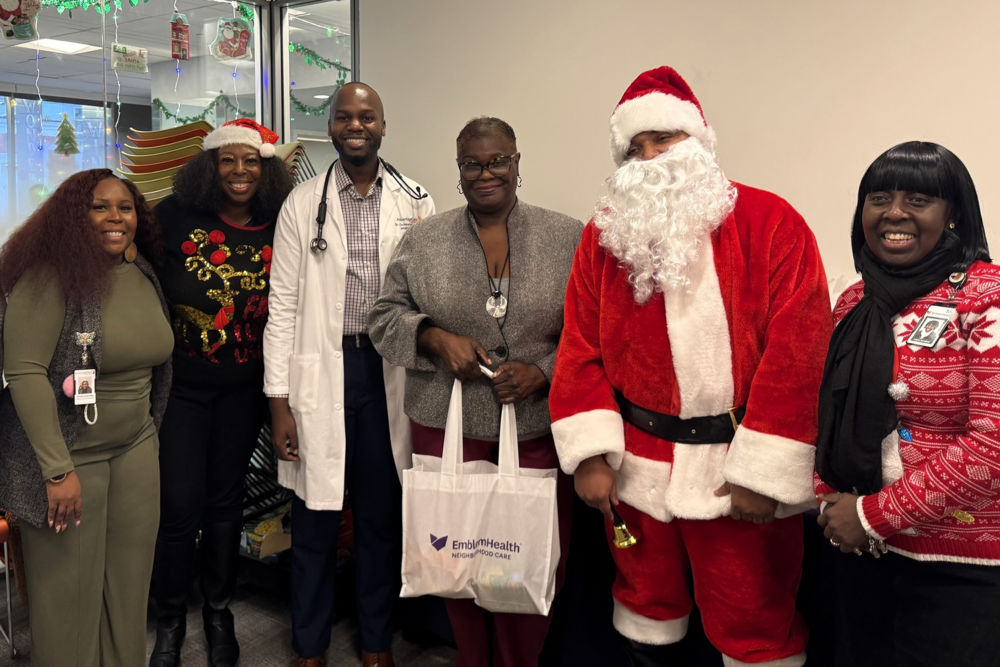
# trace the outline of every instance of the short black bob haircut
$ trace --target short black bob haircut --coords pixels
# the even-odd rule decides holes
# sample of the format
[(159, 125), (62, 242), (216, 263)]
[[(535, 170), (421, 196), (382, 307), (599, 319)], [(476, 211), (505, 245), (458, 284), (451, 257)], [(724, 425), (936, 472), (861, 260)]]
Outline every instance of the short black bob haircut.
[(909, 141), (895, 146), (882, 153), (868, 168), (860, 183), (851, 234), (852, 250), (856, 269), (860, 271), (861, 251), (865, 244), (862, 222), (862, 212), (866, 197), (873, 192), (897, 190), (919, 193), (944, 199), (950, 206), (951, 219), (955, 224), (954, 233), (959, 236), (962, 255), (960, 262), (953, 268), (963, 271), (977, 259), (990, 261), (988, 244), (976, 189), (968, 170), (959, 158), (946, 148), (933, 142)]

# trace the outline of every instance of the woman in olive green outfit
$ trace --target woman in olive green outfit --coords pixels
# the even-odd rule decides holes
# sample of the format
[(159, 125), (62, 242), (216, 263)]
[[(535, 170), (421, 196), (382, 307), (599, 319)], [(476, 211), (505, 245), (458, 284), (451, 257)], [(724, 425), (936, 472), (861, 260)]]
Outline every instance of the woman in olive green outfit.
[[(32, 636), (31, 659), (35, 667), (98, 666), (133, 667), (144, 663), (146, 604), (159, 511), (159, 484), (156, 431), (168, 388), (172, 336), (159, 286), (143, 255), (159, 253), (159, 235), (141, 193), (103, 168), (72, 175), (12, 236), (0, 253), (0, 288), (7, 298), (1, 310), (3, 369), (9, 384), (0, 399), (0, 505), (20, 518)], [(72, 395), (86, 376), (94, 393)]]

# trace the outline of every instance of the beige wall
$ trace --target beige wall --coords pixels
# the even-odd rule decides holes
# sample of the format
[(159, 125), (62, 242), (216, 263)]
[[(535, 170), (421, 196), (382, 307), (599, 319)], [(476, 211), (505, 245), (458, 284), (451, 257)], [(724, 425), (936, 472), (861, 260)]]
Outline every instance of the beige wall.
[(360, 15), (360, 77), (381, 92), (389, 129), (382, 155), (429, 189), (442, 210), (464, 203), (456, 189), (454, 137), (470, 117), (486, 114), (505, 118), (518, 133), (524, 200), (586, 219), (611, 165), (608, 148), (608, 117), (626, 86), (640, 71), (662, 64), (674, 65), (691, 84), (719, 138), (719, 159), (730, 178), (779, 193), (803, 214), (817, 235), (830, 277), (853, 273), (847, 236), (859, 179), (872, 158), (893, 144), (915, 138), (937, 141), (953, 150), (967, 165), (977, 183), (994, 253), (1000, 256), (1000, 241), (993, 218), (1000, 207), (997, 194), (1000, 103), (1000, 4), (987, 0), (843, 0), (825, 3), (808, 0), (698, 0), (683, 3), (660, 0), (504, 0), (495, 4), (473, 0), (363, 0)]

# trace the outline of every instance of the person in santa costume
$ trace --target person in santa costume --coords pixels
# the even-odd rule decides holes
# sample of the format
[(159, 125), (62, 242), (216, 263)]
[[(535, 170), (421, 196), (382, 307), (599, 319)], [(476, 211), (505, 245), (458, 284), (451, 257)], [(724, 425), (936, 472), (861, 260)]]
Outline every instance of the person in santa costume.
[(612, 548), (618, 572), (613, 588), (615, 628), (625, 637), (632, 665), (679, 664), (675, 644), (685, 636), (693, 602), (699, 606), (707, 639), (723, 654), (724, 664), (803, 665), (807, 629), (794, 608), (803, 552), (800, 511), (815, 506), (812, 483), (818, 390), (832, 322), (827, 283), (814, 237), (801, 216), (779, 196), (727, 180), (714, 157), (715, 138), (690, 87), (672, 67), (661, 67), (641, 74), (627, 89), (610, 119), (612, 155), (618, 167), (584, 232), (570, 276), (565, 305), (565, 321), (550, 392), (552, 430), (563, 471), (573, 475), (579, 496), (611, 518), (616, 510), (638, 541), (631, 549)]

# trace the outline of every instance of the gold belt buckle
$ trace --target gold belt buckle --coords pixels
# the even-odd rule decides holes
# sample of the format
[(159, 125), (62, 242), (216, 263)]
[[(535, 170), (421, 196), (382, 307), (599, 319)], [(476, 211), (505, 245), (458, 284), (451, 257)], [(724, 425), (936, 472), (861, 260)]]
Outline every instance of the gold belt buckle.
[(735, 415), (735, 410), (738, 409), (734, 406), (727, 410), (730, 417), (734, 430), (738, 429), (739, 423)]

